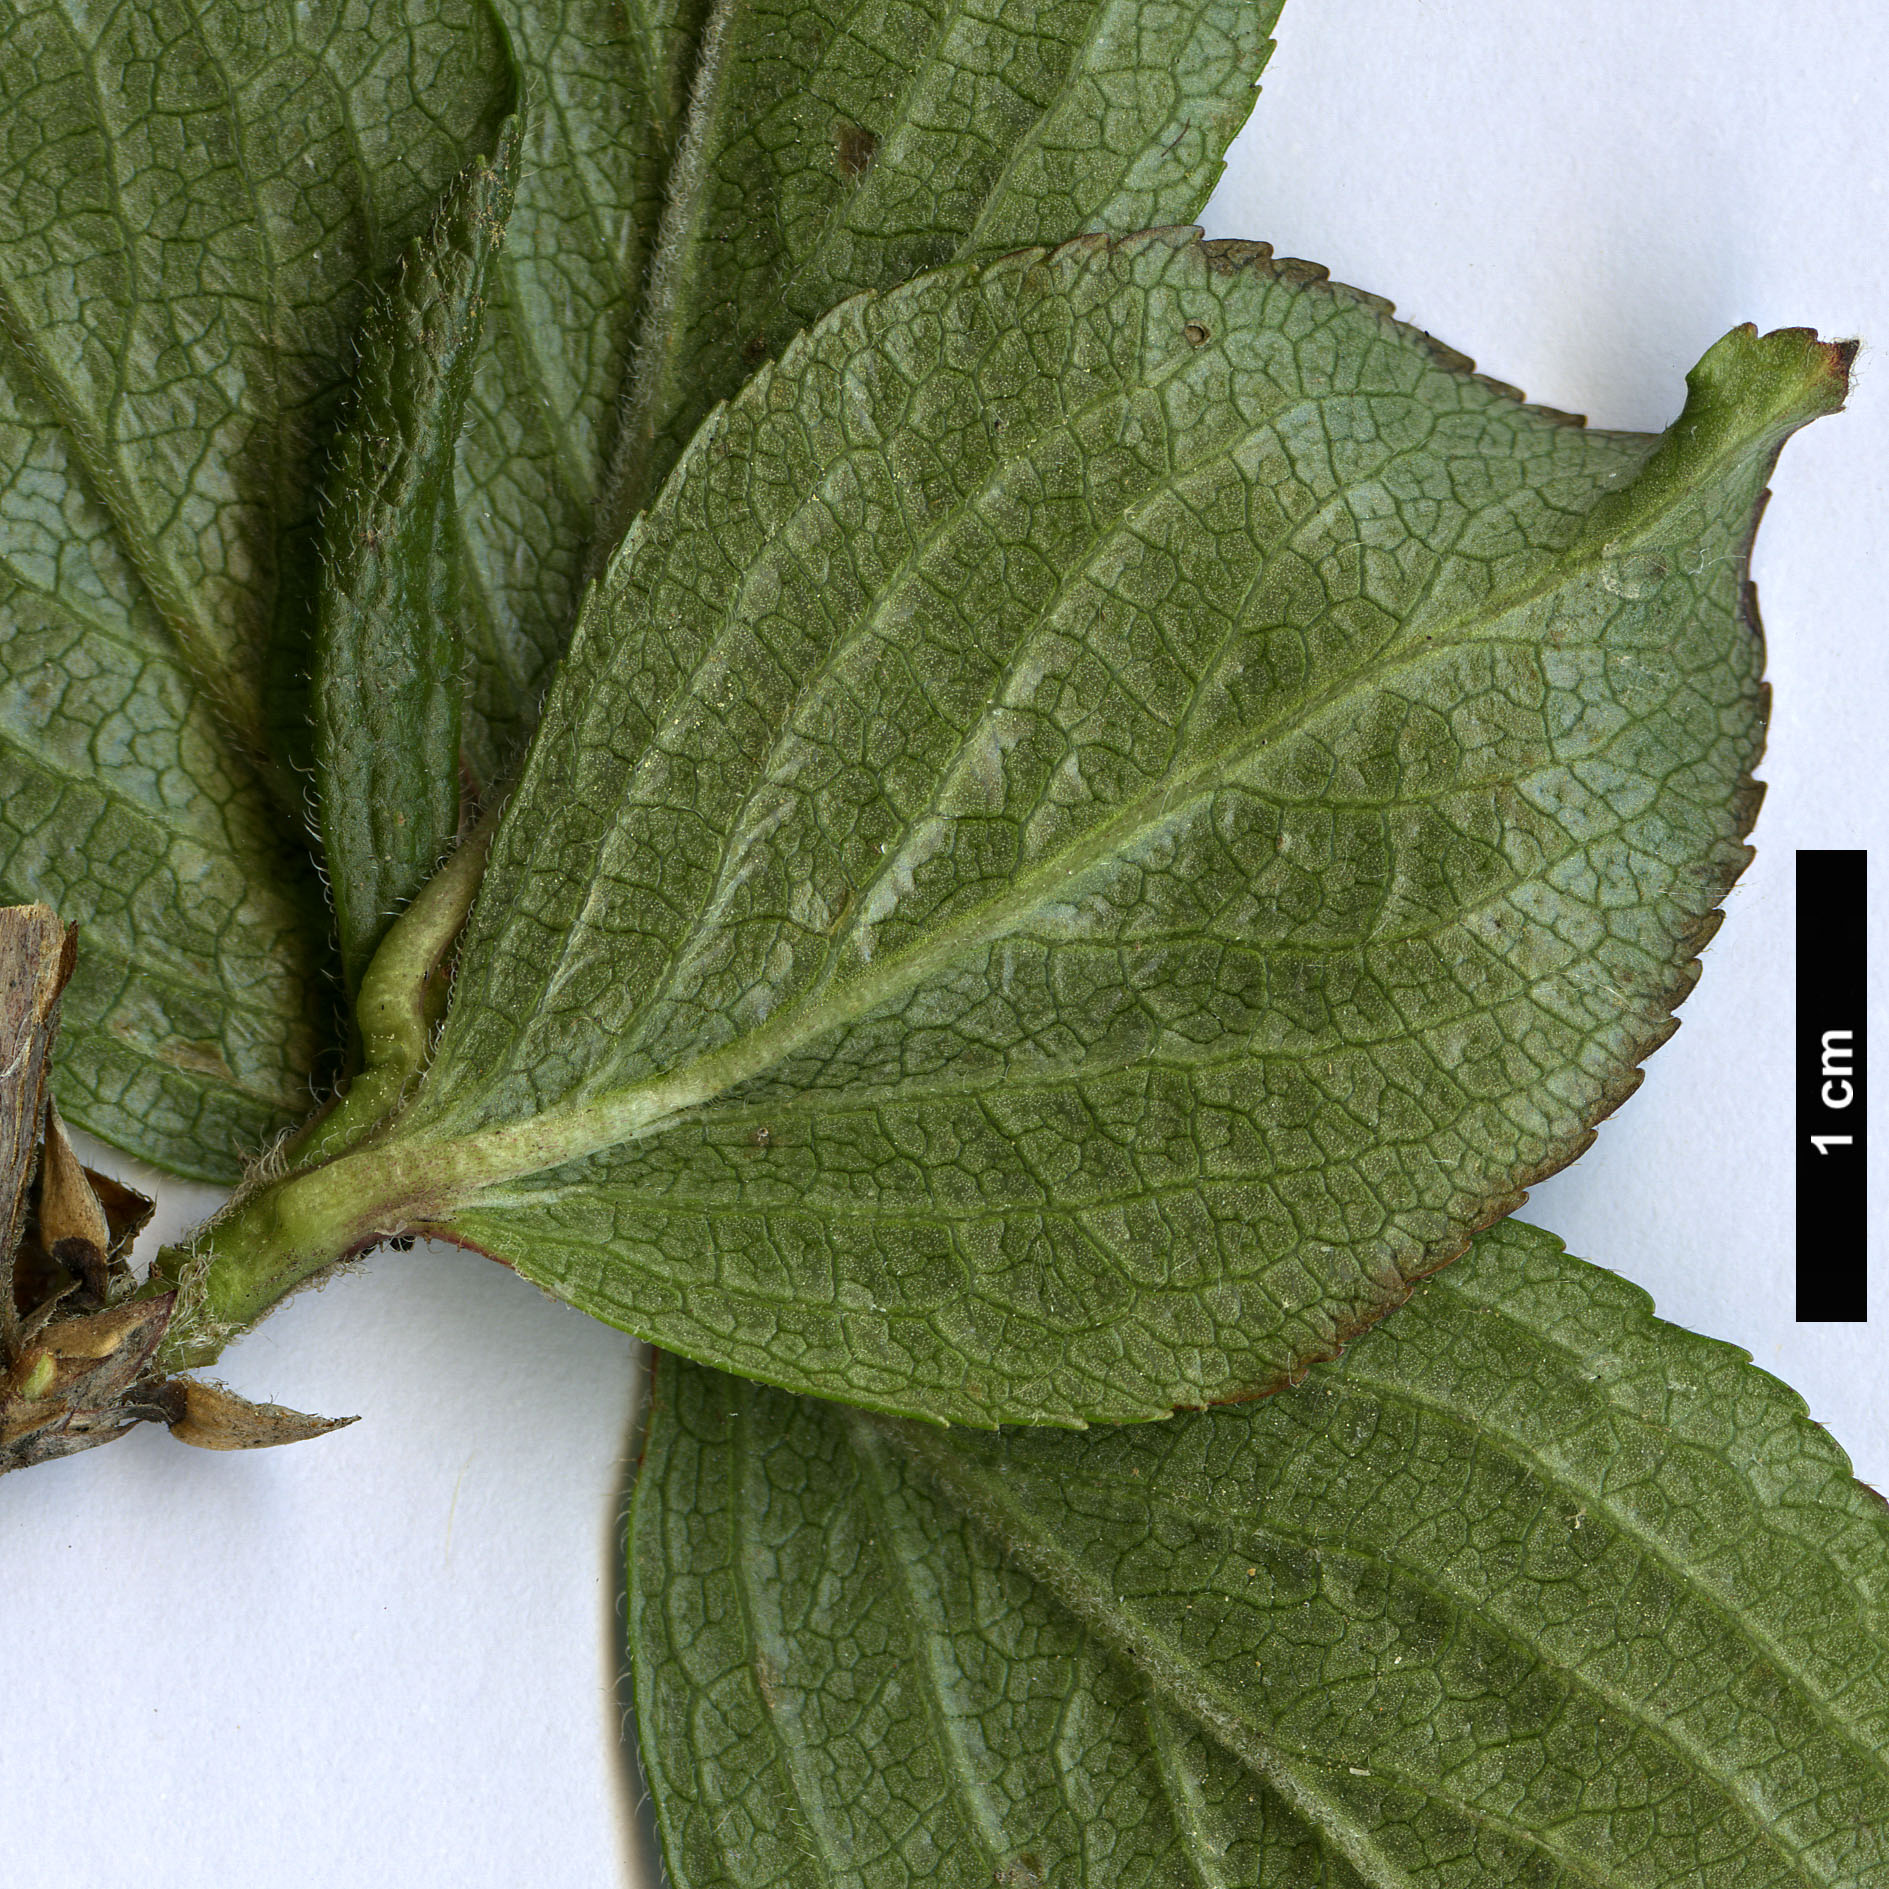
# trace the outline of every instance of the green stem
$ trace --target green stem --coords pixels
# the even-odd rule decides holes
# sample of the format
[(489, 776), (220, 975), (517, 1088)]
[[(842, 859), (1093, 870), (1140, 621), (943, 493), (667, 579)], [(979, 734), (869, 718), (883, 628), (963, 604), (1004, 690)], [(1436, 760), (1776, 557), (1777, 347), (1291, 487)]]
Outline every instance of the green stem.
[(171, 1371), (206, 1364), (289, 1293), (325, 1269), (391, 1238), (425, 1231), (425, 1211), (443, 1212), (446, 1169), (436, 1148), (392, 1148), (372, 1143), (373, 1134), (398, 1114), (430, 1060), (439, 968), (462, 928), (483, 873), (500, 812), (495, 804), (395, 922), (364, 975), (355, 1011), (364, 1064), (336, 1105), (310, 1123), (286, 1149), (287, 1174), (243, 1191), (183, 1244), (161, 1250), (140, 1297), (176, 1290), (178, 1302), (157, 1361)]
[(288, 1294), (326, 1269), (392, 1238), (430, 1233), (425, 1216), (442, 1178), (431, 1149), (370, 1143), (317, 1167), (300, 1170), (235, 1201), (185, 1244), (161, 1250), (141, 1296), (176, 1290), (178, 1303), (156, 1361), (166, 1371), (205, 1365)]

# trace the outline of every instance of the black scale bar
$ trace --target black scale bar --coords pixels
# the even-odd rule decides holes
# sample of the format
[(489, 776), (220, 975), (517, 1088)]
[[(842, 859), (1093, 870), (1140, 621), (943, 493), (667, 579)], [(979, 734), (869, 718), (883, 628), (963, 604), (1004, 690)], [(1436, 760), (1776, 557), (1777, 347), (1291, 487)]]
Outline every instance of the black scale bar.
[(1861, 1322), (1867, 1319), (1867, 1203), (1866, 922), (1867, 852), (1860, 850), (1800, 850), (1796, 857), (1796, 1317), (1799, 1322)]

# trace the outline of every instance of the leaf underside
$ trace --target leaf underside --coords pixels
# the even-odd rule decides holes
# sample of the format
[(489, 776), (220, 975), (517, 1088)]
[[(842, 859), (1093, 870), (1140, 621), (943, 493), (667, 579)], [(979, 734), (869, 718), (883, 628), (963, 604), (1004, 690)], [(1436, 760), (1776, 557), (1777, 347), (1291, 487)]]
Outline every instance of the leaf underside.
[(675, 1889), (912, 1883), (1484, 1889), (1875, 1884), (1889, 1876), (1889, 1515), (1791, 1393), (1732, 1348), (1659, 1322), (1638, 1290), (1509, 1221), (1336, 1363), (1272, 1400), (1089, 1435), (918, 1430), (662, 1358), (631, 1526), (631, 1632), (640, 1748)]
[[(457, 464), (473, 670), (465, 743), (476, 776), (496, 781), (528, 732), (568, 636), (583, 576), (600, 564), (703, 414), (751, 373), (761, 331), (777, 343), (853, 290), (883, 287), (968, 245), (981, 217), (1004, 247), (1196, 215), (1251, 104), (1278, 0), (1188, 0), (1155, 10), (1109, 0), (969, 13), (940, 1), (826, 0), (818, 6), (672, 0), (624, 16), (612, 7), (514, 6), (507, 15), (532, 105), (532, 138), (499, 272), (502, 285)], [(955, 165), (953, 189), (940, 193), (936, 165)]]
[[(366, 294), (521, 96), (528, 125), (522, 172), (456, 460), (457, 509), (441, 548), (457, 559), (471, 672), (462, 739), (479, 783), (499, 783), (533, 721), (589, 559), (641, 310), (671, 163), (680, 142), (707, 0), (658, 0), (627, 12), (608, 0), (396, 0), (389, 6), (55, 6), (27, 0), (0, 32), (0, 630), (0, 898), (47, 900), (86, 930), (68, 1008), (59, 1097), (72, 1119), (164, 1167), (219, 1181), (308, 1106), (310, 1077), (335, 1037), (328, 925), (304, 843), (308, 663), (317, 589), (316, 498)], [(1057, 181), (1027, 235), (1063, 237), (1132, 202), (1154, 221), (1194, 214), (1250, 101), (1273, 8), (1189, 0), (1130, 31), (1135, 8), (1086, 0), (1025, 18), (867, 5), (810, 11), (791, 35), (767, 7), (726, 7), (721, 39), (742, 48), (710, 140), (716, 189), (798, 206), (791, 226), (745, 270), (746, 292), (772, 308), (792, 276), (794, 322), (823, 307), (815, 277), (841, 240), (856, 250), (831, 292), (888, 281), (912, 260), (894, 239), (915, 202), (862, 188), (858, 138), (837, 146), (827, 105), (870, 117), (888, 153), (954, 151), (968, 180), (951, 213), (972, 222), (1006, 178)], [(748, 371), (738, 358), (679, 386), (698, 412)]]
[(514, 196), (518, 121), (510, 119), (491, 161), (477, 160), (454, 183), (431, 230), (404, 252), (393, 282), (373, 298), (362, 329), (354, 408), (331, 454), (312, 694), (321, 841), (344, 976), (357, 1001), (362, 976), (393, 919), (434, 873), (460, 825), (460, 741), (464, 687), (463, 597), (453, 534), (454, 463), (483, 329), (490, 280)]
[(326, 1034), (325, 913), (303, 839), (297, 757), (308, 744), (302, 686), (314, 593), (314, 518), (321, 452), (346, 370), (363, 291), (427, 217), (441, 187), (492, 127), (499, 45), (479, 7), (423, 5), (313, 20), (296, 7), (54, 6), (27, 0), (0, 34), (0, 703), (0, 897), (43, 899), (83, 928), (83, 950), (65, 1003), (58, 1099), (71, 1119), (160, 1164), (207, 1179), (234, 1179), (243, 1156), (308, 1108), (308, 1079)]
[(470, 678), (463, 737), (466, 759), (482, 786), (499, 784), (529, 729), (552, 666), (565, 644), (593, 531), (616, 407), (628, 367), (707, 0), (654, 0), (627, 9), (612, 0), (507, 0), (499, 7), (519, 67), (525, 128), (517, 194), (501, 254), (455, 472)]
[(608, 545), (659, 486), (703, 416), (796, 333), (852, 293), (889, 287), (926, 268), (1098, 232), (1189, 222), (1206, 203), (1230, 143), (1251, 109), (1280, 0), (1185, 0), (1152, 8), (1139, 0), (1065, 0), (1023, 8), (847, 0), (723, 6), (712, 15), (659, 241), (641, 351), (617, 443)]
[(1665, 1035), (1744, 852), (1764, 705), (1744, 557), (1765, 477), (1787, 432), (1841, 399), (1843, 357), (1800, 333), (1728, 336), (1693, 376), (1687, 412), (1665, 440), (1587, 431), (1480, 378), (1373, 300), (1257, 249), (1160, 232), (948, 269), (839, 309), (708, 423), (592, 598), (496, 845), (433, 1073), (397, 1133), (439, 1224), (590, 1312), (725, 1369), (875, 1407), (966, 1422), (1122, 1420), (1274, 1388), (1373, 1320), (1583, 1145)]

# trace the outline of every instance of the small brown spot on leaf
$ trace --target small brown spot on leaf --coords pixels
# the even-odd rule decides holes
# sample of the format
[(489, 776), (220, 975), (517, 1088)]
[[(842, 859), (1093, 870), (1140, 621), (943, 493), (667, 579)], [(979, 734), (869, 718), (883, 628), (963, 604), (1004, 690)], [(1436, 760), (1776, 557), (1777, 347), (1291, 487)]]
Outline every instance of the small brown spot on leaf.
[(760, 332), (750, 336), (744, 344), (741, 352), (743, 362), (750, 367), (755, 366), (766, 359), (769, 351), (766, 336)]
[(162, 1060), (182, 1072), (233, 1083), (235, 1078), (221, 1052), (220, 1045), (210, 1040), (171, 1039), (155, 1046), (155, 1053)]
[(777, 1709), (778, 1690), (780, 1675), (777, 1663), (767, 1651), (761, 1650), (755, 1654), (754, 1665), (755, 1680), (766, 1708), (771, 1712)]
[(1190, 321), (1184, 325), (1183, 334), (1190, 345), (1197, 348), (1206, 344), (1210, 337), (1210, 331), (1202, 322)]
[(846, 120), (836, 121), (833, 132), (833, 145), (836, 165), (842, 175), (855, 180), (863, 176), (871, 167), (879, 145), (879, 136), (869, 129)]

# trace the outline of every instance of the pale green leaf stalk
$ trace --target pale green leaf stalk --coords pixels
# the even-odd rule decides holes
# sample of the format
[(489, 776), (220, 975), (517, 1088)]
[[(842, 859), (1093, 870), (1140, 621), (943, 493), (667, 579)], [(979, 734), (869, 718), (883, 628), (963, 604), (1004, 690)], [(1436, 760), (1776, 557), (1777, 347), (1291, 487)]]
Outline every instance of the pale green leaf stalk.
[(1122, 1421), (1276, 1388), (1374, 1321), (1588, 1142), (1672, 1024), (1745, 852), (1765, 705), (1744, 563), (1765, 480), (1788, 433), (1842, 401), (1849, 353), (1798, 332), (1730, 334), (1690, 376), (1687, 409), (1664, 439), (1596, 432), (1522, 403), (1364, 297), (1260, 249), (1159, 232), (948, 268), (841, 306), (708, 422), (592, 597), (492, 851), (437, 1052), (408, 1102), (349, 1153), (252, 1196), (181, 1265), (176, 1357), (193, 1361), (335, 1258), (397, 1234), (435, 1234), (485, 1250), (585, 1310), (724, 1369), (890, 1411), (964, 1423)]
[(453, 466), (480, 341), (493, 266), (512, 205), (520, 127), (508, 119), (490, 161), (476, 160), (451, 188), (430, 231), (407, 248), (392, 284), (371, 302), (362, 336), (355, 409), (334, 451), (323, 527), (324, 573), (317, 626), (313, 699), (320, 833), (344, 973), (352, 995), (390, 924), (438, 867), (459, 827), (461, 798), (460, 731), (465, 666)]
[(630, 1535), (630, 1625), (639, 1742), (674, 1889), (1157, 1884), (1189, 1889), (1513, 1889), (1526, 1884), (1768, 1889), (1877, 1884), (1889, 1876), (1889, 1514), (1793, 1394), (1732, 1348), (1659, 1322), (1638, 1290), (1511, 1220), (1334, 1364), (1272, 1400), (1081, 1437), (905, 1427), (661, 1358)]
[(476, 824), (392, 925), (362, 979), (353, 1008), (362, 1065), (327, 1110), (317, 1116), (284, 1149), (283, 1164), (298, 1169), (321, 1165), (356, 1144), (411, 1096), (431, 1057), (434, 1037), (446, 1007), (451, 957), (484, 871), (500, 808), (495, 806)]

